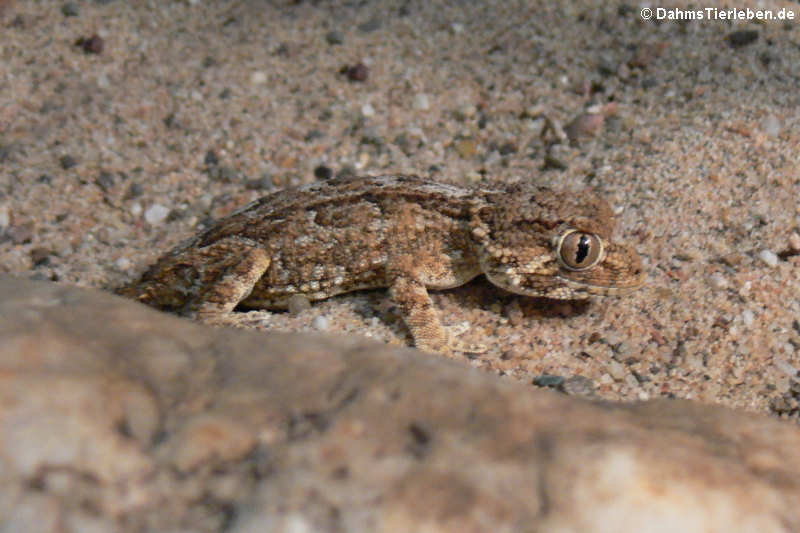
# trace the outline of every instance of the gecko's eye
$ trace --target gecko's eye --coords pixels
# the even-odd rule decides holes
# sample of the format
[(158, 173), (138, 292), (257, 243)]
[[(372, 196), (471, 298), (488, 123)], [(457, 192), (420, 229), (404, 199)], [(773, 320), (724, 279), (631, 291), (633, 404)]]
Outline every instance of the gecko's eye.
[(564, 268), (574, 271), (580, 271), (588, 269), (595, 265), (601, 260), (603, 253), (603, 247), (602, 240), (595, 234), (581, 232), (576, 230), (568, 230), (562, 235), (558, 241), (556, 252), (557, 258), (559, 262)]

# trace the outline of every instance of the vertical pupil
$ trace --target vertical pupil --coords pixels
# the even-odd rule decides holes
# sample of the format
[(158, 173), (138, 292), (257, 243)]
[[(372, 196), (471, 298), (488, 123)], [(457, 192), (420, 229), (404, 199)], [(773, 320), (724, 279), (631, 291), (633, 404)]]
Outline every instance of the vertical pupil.
[(590, 247), (590, 240), (586, 235), (582, 235), (579, 240), (576, 250), (575, 262), (578, 264), (582, 263), (587, 257), (589, 253)]

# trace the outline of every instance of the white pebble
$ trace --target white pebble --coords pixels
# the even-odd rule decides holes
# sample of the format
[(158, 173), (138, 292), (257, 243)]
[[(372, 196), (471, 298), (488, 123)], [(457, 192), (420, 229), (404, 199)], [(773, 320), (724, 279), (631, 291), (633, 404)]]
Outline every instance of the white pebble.
[(153, 204), (145, 211), (144, 215), (145, 221), (149, 224), (154, 226), (162, 223), (166, 219), (169, 214), (170, 210), (166, 207), (162, 205), (158, 204)]
[(453, 33), (458, 34), (464, 31), (464, 27), (463, 24), (455, 22), (457, 23), (451, 23), (451, 28), (453, 32)]
[(773, 252), (765, 249), (759, 253), (759, 258), (766, 264), (771, 267), (775, 267), (778, 263), (778, 259), (777, 255)]
[(781, 133), (782, 125), (778, 117), (774, 115), (769, 115), (764, 118), (762, 122), (761, 127), (764, 133), (768, 136), (772, 137), (776, 137)]
[(476, 106), (470, 104), (466, 104), (460, 107), (460, 113), (466, 118), (471, 118), (475, 116), (477, 112)]
[(623, 365), (616, 361), (611, 360), (607, 366), (608, 373), (612, 376), (615, 380), (620, 381), (625, 378), (626, 371)]
[(709, 282), (712, 288), (721, 290), (728, 288), (728, 282), (726, 278), (719, 272), (715, 272), (709, 276)]
[(754, 313), (750, 310), (744, 310), (741, 315), (742, 321), (745, 326), (748, 327), (752, 326), (754, 322), (755, 317)]
[(143, 209), (140, 203), (138, 202), (134, 202), (131, 206), (130, 208), (131, 214), (135, 216), (139, 216), (142, 213)]
[(362, 106), (361, 111), (361, 112), (364, 117), (371, 117), (375, 115), (375, 110), (374, 108), (371, 104), (367, 103)]
[(415, 110), (423, 111), (430, 109), (430, 102), (426, 93), (420, 93), (414, 96), (413, 106)]
[(263, 84), (267, 82), (267, 74), (263, 71), (254, 71), (251, 75), (250, 81), (254, 85), (259, 85)]
[(132, 262), (126, 257), (121, 257), (115, 262), (117, 269), (118, 269), (122, 271), (126, 271), (132, 266)]
[(323, 316), (316, 316), (312, 321), (312, 326), (319, 331), (327, 331), (329, 327), (329, 321), (327, 317)]
[(6, 229), (10, 224), (10, 211), (8, 205), (0, 206), (0, 229)]
[[(792, 251), (800, 251), (800, 235), (796, 232), (792, 232), (788, 238), (788, 242), (789, 246)], [(0, 227), (2, 224), (0, 221)]]

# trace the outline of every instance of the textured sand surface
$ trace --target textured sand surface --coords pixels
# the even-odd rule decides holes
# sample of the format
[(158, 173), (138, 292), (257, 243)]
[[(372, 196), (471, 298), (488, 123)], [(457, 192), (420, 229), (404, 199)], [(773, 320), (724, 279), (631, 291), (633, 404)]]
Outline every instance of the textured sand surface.
[[(800, 196), (799, 149), (800, 33), (797, 22), (643, 21), (636, 6), (514, 2), (4, 2), (0, 11), (0, 271), (92, 287), (113, 287), (133, 277), (164, 251), (219, 217), (276, 187), (309, 182), (326, 172), (367, 174), (412, 172), (454, 183), (524, 179), (569, 189), (595, 187), (619, 212), (617, 237), (637, 246), (650, 273), (646, 287), (629, 297), (594, 300), (589, 305), (532, 301), (504, 293), (482, 280), (434, 296), (446, 324), (470, 323), (464, 341), (490, 345), (489, 352), (463, 362), (525, 382), (543, 374), (588, 377), (599, 396), (608, 399), (691, 398), (764, 412), (784, 393), (782, 412), (797, 412), (789, 376), (800, 366)], [(287, 332), (324, 328), (406, 345), (409, 336), (381, 291), (336, 297), (297, 315), (275, 314), (266, 327)], [(566, 130), (595, 134), (551, 148), (541, 135), (545, 114), (566, 126), (593, 104), (606, 106), (603, 126), (585, 118)], [(800, 17), (800, 6), (767, 2), (775, 13), (783, 4)]]

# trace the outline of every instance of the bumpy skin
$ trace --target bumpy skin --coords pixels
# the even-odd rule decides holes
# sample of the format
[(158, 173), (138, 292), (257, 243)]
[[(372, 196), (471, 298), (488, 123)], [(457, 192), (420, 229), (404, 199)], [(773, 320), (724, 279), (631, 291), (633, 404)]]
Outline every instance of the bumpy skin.
[[(633, 249), (610, 241), (613, 226), (612, 211), (606, 202), (591, 192), (559, 192), (525, 183), (487, 188), (463, 188), (424, 180), (415, 176), (389, 175), (369, 178), (337, 179), (269, 194), (219, 221), (215, 226), (176, 247), (145, 272), (139, 280), (117, 291), (154, 307), (196, 317), (211, 323), (236, 323), (234, 307), (284, 309), (293, 295), (303, 295), (313, 301), (356, 290), (388, 287), (419, 349), (449, 354), (452, 347), (426, 290), (458, 287), (483, 272), (492, 283), (517, 294), (564, 299), (579, 299), (591, 296), (624, 294), (642, 285), (644, 277), (639, 257)], [(594, 243), (604, 251), (596, 264), (584, 270), (570, 270), (558, 258), (557, 241), (569, 229), (596, 235)]]

